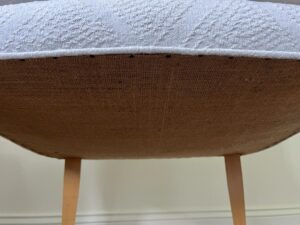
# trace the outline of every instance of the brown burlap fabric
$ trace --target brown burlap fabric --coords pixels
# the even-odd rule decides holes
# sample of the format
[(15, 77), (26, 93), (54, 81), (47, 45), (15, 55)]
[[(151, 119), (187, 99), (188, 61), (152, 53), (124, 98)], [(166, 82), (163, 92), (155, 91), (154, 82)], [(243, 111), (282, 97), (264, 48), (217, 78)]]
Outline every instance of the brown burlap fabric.
[(92, 57), (88, 56), (18, 60), (0, 61), (0, 134), (31, 150), (41, 154), (57, 158), (78, 157), (89, 159), (126, 158), (153, 158), (176, 157), (215, 156), (237, 153), (244, 154), (255, 152), (270, 146), (300, 131), (300, 62), (295, 60), (219, 57), (221, 56), (139, 55), (109, 55)]

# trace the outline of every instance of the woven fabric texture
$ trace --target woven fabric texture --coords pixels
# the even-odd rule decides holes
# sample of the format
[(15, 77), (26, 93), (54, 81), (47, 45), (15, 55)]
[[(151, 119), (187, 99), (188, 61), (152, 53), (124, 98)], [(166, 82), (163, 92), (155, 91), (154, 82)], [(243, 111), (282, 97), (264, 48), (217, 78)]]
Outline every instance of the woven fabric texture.
[(30, 58), (50, 56), (120, 53), (161, 53), (198, 54), (241, 55), (263, 57), (300, 58), (300, 5), (255, 2), (247, 0), (108, 0), (49, 0), (10, 5), (0, 6), (0, 59), (19, 58)]
[(271, 60), (252, 58), (234, 58), (215, 56), (145, 55), (112, 55), (91, 57), (87, 56), (21, 60), (8, 60), (0, 61), (0, 134), (27, 148), (44, 155), (60, 158), (71, 157), (79, 157), (89, 159), (132, 158), (154, 158), (216, 156), (231, 154), (247, 154), (267, 148), (300, 131), (300, 62), (296, 60)]

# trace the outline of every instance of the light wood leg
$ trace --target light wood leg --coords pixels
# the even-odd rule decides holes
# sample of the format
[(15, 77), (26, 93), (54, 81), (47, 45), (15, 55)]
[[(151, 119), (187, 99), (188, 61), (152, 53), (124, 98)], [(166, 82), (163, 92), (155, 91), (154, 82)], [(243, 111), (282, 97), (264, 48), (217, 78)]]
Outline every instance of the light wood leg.
[(69, 158), (65, 160), (64, 185), (63, 198), (62, 220), (62, 225), (75, 225), (76, 219), (77, 204), (78, 200), (79, 193), (80, 179), (81, 163), (81, 159), (77, 158)]
[(225, 156), (225, 160), (228, 186), (231, 205), (232, 213), (234, 224), (235, 225), (246, 225), (245, 205), (244, 194), (243, 184), (242, 171), (240, 155), (227, 155), (229, 156)]

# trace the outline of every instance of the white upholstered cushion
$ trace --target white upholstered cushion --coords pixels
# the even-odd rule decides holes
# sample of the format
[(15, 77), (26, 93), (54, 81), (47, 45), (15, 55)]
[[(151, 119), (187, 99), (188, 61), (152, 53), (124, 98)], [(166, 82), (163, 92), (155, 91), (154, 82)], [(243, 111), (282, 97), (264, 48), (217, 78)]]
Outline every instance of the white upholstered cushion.
[(257, 2), (246, 0), (112, 0), (50, 0), (0, 6), (0, 59), (72, 55), (122, 53), (168, 53), (191, 54), (211, 54), (300, 59), (300, 5)]

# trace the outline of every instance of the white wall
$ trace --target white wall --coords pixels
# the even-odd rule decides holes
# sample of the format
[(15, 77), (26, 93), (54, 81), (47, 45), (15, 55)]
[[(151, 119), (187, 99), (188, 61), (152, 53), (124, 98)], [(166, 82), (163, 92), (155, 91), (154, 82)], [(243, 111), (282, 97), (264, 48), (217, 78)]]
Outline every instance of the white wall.
[[(193, 159), (141, 160), (83, 161), (81, 190), (79, 204), (79, 214), (119, 213), (172, 212), (221, 212), (229, 209), (223, 158), (198, 158)], [(44, 157), (23, 149), (0, 137), (0, 223), (2, 217), (21, 215), (56, 215), (60, 213), (62, 192), (63, 166), (63, 161)], [(247, 206), (249, 210), (274, 210), (279, 209), (278, 213), (286, 208), (298, 214), (300, 209), (300, 134), (267, 151), (243, 157), (244, 178)]]

